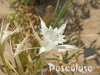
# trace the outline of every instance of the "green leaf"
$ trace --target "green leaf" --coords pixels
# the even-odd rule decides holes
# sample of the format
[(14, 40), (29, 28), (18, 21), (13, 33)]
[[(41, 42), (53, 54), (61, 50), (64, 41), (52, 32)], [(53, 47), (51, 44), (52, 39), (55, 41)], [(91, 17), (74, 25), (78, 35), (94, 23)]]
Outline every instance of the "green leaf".
[(65, 56), (68, 57), (68, 51), (66, 51)]
[(46, 58), (46, 60), (59, 60), (56, 58)]
[[(37, 47), (37, 43), (34, 41), (32, 44), (32, 48)], [(32, 53), (36, 50), (34, 49), (32, 49), (31, 52)]]
[(27, 64), (27, 62), (26, 55), (23, 53), (25, 52), (19, 54), (19, 58), (23, 66)]
[(33, 62), (37, 62), (39, 60), (40, 56), (35, 56), (32, 60)]
[(66, 1), (59, 14), (54, 23), (53, 28), (55, 28), (57, 26), (58, 22), (62, 20), (62, 19), (65, 15), (68, 9), (68, 7), (70, 3), (71, 0), (66, 0)]
[(51, 23), (56, 14), (58, 6), (60, 2), (59, 0), (58, 0), (55, 10), (49, 19), (46, 23), (46, 24), (48, 28)]
[(65, 40), (67, 41), (63, 43), (65, 44), (70, 44), (70, 42), (73, 42), (78, 40), (78, 38), (74, 38), (71, 40), (72, 39), (69, 40)]

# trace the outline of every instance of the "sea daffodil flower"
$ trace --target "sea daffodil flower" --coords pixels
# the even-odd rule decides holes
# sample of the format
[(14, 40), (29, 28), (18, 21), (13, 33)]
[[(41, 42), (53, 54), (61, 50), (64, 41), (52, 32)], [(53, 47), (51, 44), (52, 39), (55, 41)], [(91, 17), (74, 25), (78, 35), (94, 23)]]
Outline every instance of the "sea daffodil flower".
[(60, 44), (61, 42), (61, 44), (67, 40), (63, 39), (65, 36), (66, 35), (62, 35), (66, 27), (66, 24), (62, 24), (58, 29), (57, 27), (53, 29), (50, 25), (49, 30), (46, 26), (46, 25), (42, 19), (40, 17), (41, 23), (41, 29), (40, 29), (42, 33), (43, 37), (47, 38), (53, 42), (56, 42), (56, 45)]
[(11, 23), (8, 23), (4, 31), (3, 28), (3, 21), (2, 24), (0, 34), (0, 44), (3, 45), (6, 40), (11, 36), (21, 31), (21, 29), (19, 25), (16, 29), (12, 30), (14, 31), (9, 31), (8, 28), (10, 24)]
[(76, 46), (72, 45), (60, 45), (58, 44), (63, 44), (64, 41), (65, 43), (65, 38), (64, 40), (65, 35), (62, 35), (65, 29), (66, 25), (67, 24), (63, 24), (58, 28), (54, 28), (54, 30), (51, 26), (48, 28), (47, 29), (46, 25), (42, 19), (40, 17), (41, 23), (41, 29), (40, 29), (43, 36), (43, 40), (41, 40), (37, 33), (35, 31), (32, 25), (33, 24), (29, 24), (32, 26), (32, 30), (35, 37), (39, 42), (41, 47), (39, 51), (39, 55), (40, 54), (43, 52), (51, 51), (52, 50), (56, 51), (61, 52), (72, 49), (78, 49)]
[(25, 43), (28, 38), (27, 36), (25, 39), (24, 37), (24, 39), (20, 44), (16, 44), (17, 48), (16, 46), (14, 56), (16, 56), (20, 53), (25, 50)]
[[(12, 53), (14, 56), (15, 57), (22, 52), (26, 50), (34, 49), (38, 49), (39, 47), (30, 48), (29, 49), (25, 43), (27, 43), (28, 37), (29, 36), (26, 37), (22, 40), (23, 41), (18, 44), (14, 44), (16, 45), (16, 47), (15, 49), (14, 47), (15, 51), (13, 54), (13, 50)], [(10, 49), (12, 50), (12, 48)], [(11, 47), (11, 44), (10, 45)]]
[[(22, 52), (26, 50), (35, 49), (36, 49), (36, 47), (34, 48), (28, 48), (25, 43), (27, 43), (28, 37), (29, 36), (26, 37), (22, 40), (23, 41), (17, 44), (15, 44), (16, 46), (17, 47), (13, 49), (15, 49), (15, 52), (12, 51), (11, 38), (10, 41), (10, 45), (11, 51), (14, 57), (15, 57)], [(10, 56), (8, 53), (7, 54)]]

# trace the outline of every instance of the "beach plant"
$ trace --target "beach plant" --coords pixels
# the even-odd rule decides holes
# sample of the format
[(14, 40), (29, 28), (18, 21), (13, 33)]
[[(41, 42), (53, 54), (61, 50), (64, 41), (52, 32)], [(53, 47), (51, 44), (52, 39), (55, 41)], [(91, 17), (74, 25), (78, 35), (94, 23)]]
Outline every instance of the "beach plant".
[[(69, 45), (71, 44), (67, 41), (72, 41), (70, 40), (66, 40), (65, 37), (64, 32), (66, 28), (66, 23), (61, 24), (59, 23), (64, 17), (68, 8), (70, 1), (71, 0), (66, 0), (64, 5), (63, 5), (62, 9), (58, 15), (58, 16), (52, 26), (51, 23), (56, 15), (58, 4), (54, 12), (47, 22), (45, 23), (39, 16), (40, 22), (40, 27), (41, 25), (40, 31), (37, 32), (34, 28), (34, 25), (29, 20), (29, 28), (31, 28), (30, 32), (31, 30), (34, 39), (31, 44), (32, 45), (31, 47), (27, 47), (26, 43), (29, 43), (28, 38), (29, 40), (30, 36), (23, 37), (22, 32), (24, 28), (20, 27), (22, 26), (17, 26), (10, 31), (8, 28), (10, 27), (11, 23), (11, 21), (15, 21), (20, 25), (19, 23), (23, 24), (23, 22), (18, 22), (19, 21), (19, 17), (16, 17), (16, 14), (8, 17), (12, 18), (10, 20), (9, 19), (10, 23), (7, 24), (5, 29), (3, 31), (3, 27), (2, 27), (1, 26), (0, 39), (0, 56), (5, 67), (8, 75), (11, 75), (8, 65), (11, 67), (16, 75), (25, 75), (29, 74), (31, 75), (35, 75), (39, 72), (37, 71), (40, 70), (47, 64), (49, 64), (45, 62), (49, 59), (47, 56), (52, 51), (61, 53), (65, 52), (64, 56), (63, 54), (61, 59), (64, 63), (68, 64), (68, 61), (75, 56), (75, 54), (79, 52), (80, 50), (79, 48), (74, 45)], [(6, 43), (9, 39), (10, 48), (14, 58), (17, 65), (17, 70), (9, 63), (7, 59), (4, 58), (4, 54), (5, 50), (4, 51), (5, 45), (5, 41)], [(71, 50), (75, 51), (76, 52), (71, 55), (69, 57), (67, 52)], [(24, 15), (21, 15), (21, 20), (26, 20)], [(22, 5), (24, 2), (26, 5), (27, 1), (27, 0), (21, 0)], [(27, 67), (28, 72), (26, 72), (25, 73), (24, 68), (26, 65)], [(60, 59), (50, 58), (50, 60), (52, 60), (54, 59), (58, 61)], [(33, 56), (30, 55), (32, 54)], [(28, 0), (30, 1), (32, 0)], [(76, 40), (75, 38), (74, 40)], [(3, 26), (3, 23), (2, 25)], [(16, 34), (18, 35), (15, 35)]]

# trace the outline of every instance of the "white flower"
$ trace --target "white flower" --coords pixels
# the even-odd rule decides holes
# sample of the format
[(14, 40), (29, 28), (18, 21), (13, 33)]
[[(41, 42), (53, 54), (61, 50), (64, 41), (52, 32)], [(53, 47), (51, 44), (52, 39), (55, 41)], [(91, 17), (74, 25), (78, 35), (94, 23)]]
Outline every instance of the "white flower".
[(40, 51), (39, 49), (39, 54), (42, 54), (40, 53), (52, 50), (56, 51), (61, 52), (72, 49), (79, 49), (75, 46), (71, 45), (60, 45), (58, 44), (63, 44), (64, 41), (65, 43), (65, 39), (62, 39), (66, 36), (64, 35), (62, 35), (65, 29), (66, 25), (66, 24), (61, 25), (59, 28), (55, 28), (53, 29), (50, 25), (49, 30), (46, 26), (46, 25), (42, 19), (40, 17), (41, 23), (41, 29), (40, 29), (43, 36), (43, 40), (41, 40), (37, 33), (35, 31), (32, 25), (33, 24), (31, 24), (33, 32), (33, 33), (35, 37), (39, 42), (41, 46)]
[(25, 43), (28, 37), (26, 37), (20, 44), (16, 44), (17, 48), (16, 46), (14, 56), (18, 55), (20, 53), (25, 50)]
[(66, 24), (61, 25), (58, 29), (56, 28), (53, 29), (50, 25), (49, 30), (46, 26), (46, 25), (42, 19), (40, 17), (41, 23), (41, 31), (43, 35), (43, 37), (47, 38), (53, 42), (56, 42), (56, 45), (58, 45), (58, 43), (62, 43), (61, 44), (67, 40), (63, 39), (65, 36), (66, 35), (62, 35), (65, 29), (66, 25)]
[(34, 49), (38, 49), (40, 47), (29, 48), (26, 43), (27, 43), (28, 37), (29, 36), (25, 37), (23, 41), (21, 43), (17, 44), (16, 43), (16, 48), (14, 48), (15, 50), (15, 52), (12, 51), (11, 41), (10, 40), (10, 45), (11, 51), (14, 56), (15, 57), (22, 52), (26, 50)]
[(4, 31), (3, 30), (3, 21), (2, 24), (0, 34), (0, 43), (1, 45), (4, 44), (5, 41), (11, 36), (21, 31), (21, 29), (19, 25), (16, 29), (15, 29), (12, 31), (7, 30), (10, 24), (11, 23), (8, 23)]

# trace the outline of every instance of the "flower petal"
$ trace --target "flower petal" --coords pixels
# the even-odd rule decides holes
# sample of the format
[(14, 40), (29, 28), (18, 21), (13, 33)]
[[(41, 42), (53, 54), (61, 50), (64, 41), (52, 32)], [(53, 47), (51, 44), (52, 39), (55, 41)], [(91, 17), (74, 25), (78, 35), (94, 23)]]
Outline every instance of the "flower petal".
[(24, 44), (27, 40), (28, 37), (26, 37), (20, 44), (16, 44), (17, 46), (16, 50), (15, 51), (14, 56), (15, 56), (22, 52), (22, 50), (24, 50), (25, 45)]
[(45, 47), (41, 47), (39, 51), (39, 54), (38, 55), (46, 51)]
[(74, 45), (58, 45), (57, 47), (59, 48), (70, 49), (80, 49)]
[(10, 35), (11, 37), (12, 31), (3, 31), (4, 33), (1, 37), (1, 41), (0, 41), (2, 45), (6, 40), (7, 40)]
[(59, 52), (63, 52), (67, 50), (74, 49), (79, 49), (79, 48), (73, 45), (57, 45), (54, 49), (54, 50)]
[(37, 33), (35, 31), (31, 23), (30, 24), (32, 28), (33, 33), (35, 37), (39, 42), (40, 44), (41, 42), (41, 40)]
[(59, 27), (58, 32), (59, 33), (63, 34), (64, 31), (66, 27), (66, 24), (63, 24)]
[(1, 41), (0, 41), (2, 45), (10, 36), (11, 36), (21, 31), (21, 29), (19, 25), (16, 29), (15, 29), (12, 31), (7, 30), (7, 29), (9, 25), (8, 23), (7, 26), (5, 30), (3, 32), (1, 38), (0, 36)]
[(58, 49), (55, 51), (59, 52), (63, 52), (68, 50), (70, 49)]
[(3, 26), (4, 21), (4, 19), (1, 24), (0, 33), (0, 39), (2, 36), (3, 32), (3, 28), (4, 24)]
[(52, 41), (45, 37), (44, 38), (42, 42), (41, 41), (41, 46), (46, 48), (46, 52), (47, 51), (53, 50), (51, 49), (54, 48), (56, 44), (56, 42), (52, 42)]
[(47, 28), (45, 23), (41, 18), (40, 16), (41, 24), (41, 29), (45, 31), (46, 30), (48, 30), (48, 28)]

